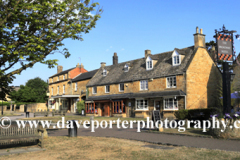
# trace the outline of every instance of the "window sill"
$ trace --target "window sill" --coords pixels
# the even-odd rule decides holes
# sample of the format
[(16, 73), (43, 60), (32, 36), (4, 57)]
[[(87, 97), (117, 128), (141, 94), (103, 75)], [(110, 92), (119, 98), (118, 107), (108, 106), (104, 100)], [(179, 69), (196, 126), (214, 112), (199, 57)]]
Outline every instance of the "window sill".
[(173, 87), (169, 88), (168, 87), (165, 89), (177, 89), (177, 87)]
[(165, 109), (162, 111), (178, 111), (178, 109)]
[(135, 111), (148, 111), (148, 109), (135, 109)]
[(154, 69), (152, 68), (150, 68), (145, 70), (150, 71)]
[(120, 92), (124, 92), (124, 90), (122, 91), (118, 91)]

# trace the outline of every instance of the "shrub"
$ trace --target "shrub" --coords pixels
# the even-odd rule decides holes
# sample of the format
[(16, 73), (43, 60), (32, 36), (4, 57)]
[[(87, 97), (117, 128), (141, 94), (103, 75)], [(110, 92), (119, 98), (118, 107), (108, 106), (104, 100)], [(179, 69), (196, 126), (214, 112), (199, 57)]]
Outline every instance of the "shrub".
[(85, 101), (83, 100), (79, 102), (77, 102), (77, 107), (78, 113), (80, 113), (81, 115), (82, 110), (85, 110)]
[(221, 110), (217, 108), (207, 108), (203, 109), (194, 109), (188, 110), (188, 119), (193, 119), (194, 116), (194, 120), (195, 119), (204, 120), (202, 119), (206, 120), (210, 118), (210, 115), (215, 115), (213, 114), (221, 113)]
[(175, 117), (179, 120), (183, 120), (188, 118), (188, 110), (186, 109), (182, 109), (180, 110), (175, 112)]

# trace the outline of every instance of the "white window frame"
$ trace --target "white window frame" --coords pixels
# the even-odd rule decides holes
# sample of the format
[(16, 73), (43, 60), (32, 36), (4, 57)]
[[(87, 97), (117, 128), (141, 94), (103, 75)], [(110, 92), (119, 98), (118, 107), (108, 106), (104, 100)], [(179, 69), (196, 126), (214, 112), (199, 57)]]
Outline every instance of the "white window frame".
[(59, 85), (57, 88), (57, 93), (59, 96)]
[(107, 74), (107, 70), (105, 68), (103, 71), (103, 76), (106, 76)]
[[(172, 76), (170, 77), (166, 77), (166, 88), (176, 88), (177, 86), (177, 85), (176, 82), (177, 84), (176, 80), (177, 82), (176, 76)], [(174, 84), (174, 77), (175, 79), (175, 87)], [(172, 85), (169, 84), (173, 83), (172, 84)], [(171, 83), (171, 81), (172, 81), (172, 82)]]
[[(163, 109), (166, 110), (178, 110), (178, 100), (172, 97), (170, 98), (171, 97), (167, 98), (164, 98), (163, 103)], [(165, 109), (167, 108), (165, 108), (166, 106), (166, 101), (168, 101), (168, 104), (170, 99), (174, 100), (173, 101), (173, 105), (175, 105), (176, 103), (177, 108), (172, 107), (174, 108)]]
[(65, 85), (63, 85), (63, 94), (65, 94)]
[[(176, 51), (174, 49), (172, 56), (172, 64), (173, 66), (177, 66), (181, 64), (181, 58), (180, 54)], [(177, 62), (177, 60), (178, 60), (178, 61)]]
[(75, 83), (75, 90), (76, 92), (78, 88), (77, 83), (76, 81)]
[(178, 55), (174, 56), (173, 55), (173, 60), (174, 66), (179, 65), (180, 65), (180, 56)]
[(129, 67), (128, 64), (125, 64), (124, 68), (124, 72), (128, 72), (129, 71)]
[(93, 87), (92, 88), (92, 92), (93, 94), (97, 94), (97, 86)]
[[(124, 92), (124, 83), (120, 83), (119, 86), (119, 92)], [(121, 85), (123, 85), (123, 90), (121, 90)]]
[(63, 75), (63, 80), (65, 80), (65, 75)]
[(153, 60), (148, 56), (146, 60), (146, 70), (152, 70), (153, 68)]
[[(105, 87), (105, 93), (109, 93), (110, 91), (110, 85), (107, 85)], [(109, 87), (109, 91), (107, 91), (107, 86)]]
[[(147, 99), (141, 98), (140, 99), (136, 99), (135, 102), (135, 110), (148, 110), (149, 106), (148, 108), (148, 102), (149, 103)], [(139, 105), (138, 101), (144, 101), (143, 102), (143, 107), (141, 108), (138, 107), (138, 103)], [(147, 106), (146, 108), (144, 108), (146, 101), (147, 103), (146, 107)], [(140, 103), (141, 103), (142, 102), (140, 102)]]
[[(140, 90), (148, 90), (148, 80), (141, 80), (140, 83)], [(142, 84), (143, 84), (144, 85), (142, 85)], [(143, 86), (143, 89), (142, 87)]]
[(59, 75), (57, 78), (57, 81), (59, 81)]

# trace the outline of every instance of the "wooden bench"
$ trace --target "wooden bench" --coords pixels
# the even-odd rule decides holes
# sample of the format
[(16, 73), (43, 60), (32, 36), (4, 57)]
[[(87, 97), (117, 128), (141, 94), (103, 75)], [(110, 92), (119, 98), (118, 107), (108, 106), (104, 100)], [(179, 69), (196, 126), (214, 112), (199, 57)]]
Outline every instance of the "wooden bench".
[[(41, 142), (40, 145), (43, 149), (44, 144), (43, 141), (43, 134), (44, 130), (42, 129), (36, 128), (32, 128), (29, 126), (24, 127), (26, 128), (18, 128), (17, 126), (13, 127), (12, 126), (6, 129), (0, 128), (0, 147), (6, 146), (19, 144), (23, 144), (31, 142), (36, 142), (37, 139), (37, 142)], [(41, 132), (41, 135), (39, 135), (39, 132)]]
[(39, 116), (46, 116), (47, 117), (48, 116), (48, 112), (35, 112), (34, 115), (34, 117)]
[(63, 110), (61, 111), (54, 111), (52, 112), (52, 116), (58, 115), (63, 116), (65, 116), (66, 112), (67, 111)]

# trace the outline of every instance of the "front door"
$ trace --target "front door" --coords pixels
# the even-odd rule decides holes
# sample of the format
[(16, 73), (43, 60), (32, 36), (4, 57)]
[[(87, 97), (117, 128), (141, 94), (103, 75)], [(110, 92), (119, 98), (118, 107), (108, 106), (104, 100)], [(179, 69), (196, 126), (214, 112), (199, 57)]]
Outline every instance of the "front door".
[(104, 103), (104, 116), (110, 116), (110, 108), (108, 103)]
[(105, 109), (104, 104), (101, 104), (101, 116), (104, 116), (105, 114)]
[(163, 105), (162, 101), (158, 100), (155, 100), (155, 107), (154, 105), (155, 110), (159, 110), (161, 115), (162, 117), (163, 115), (163, 107), (162, 103)]

